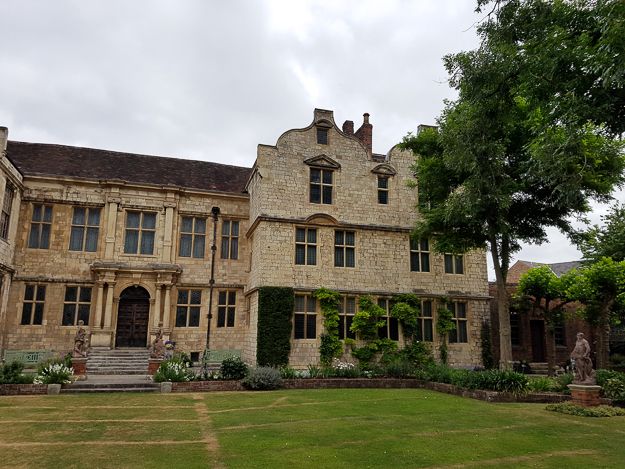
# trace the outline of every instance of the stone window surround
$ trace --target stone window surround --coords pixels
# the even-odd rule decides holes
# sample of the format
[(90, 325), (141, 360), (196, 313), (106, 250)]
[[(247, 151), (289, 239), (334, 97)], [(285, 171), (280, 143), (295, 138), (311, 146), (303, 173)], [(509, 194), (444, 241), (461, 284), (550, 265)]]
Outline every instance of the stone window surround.
[[(206, 244), (207, 218), (204, 216), (180, 215), (179, 236), (178, 257), (201, 259), (205, 259)], [(182, 251), (183, 243), (183, 237), (190, 237), (190, 250), (189, 255), (183, 255)], [(191, 219), (191, 230), (187, 231), (183, 229), (184, 219)], [(199, 220), (204, 221), (204, 231), (198, 231), (197, 226)], [(201, 241), (201, 255), (197, 252), (196, 246), (198, 246)]]
[(464, 255), (461, 254), (459, 255), (447, 253), (444, 256), (444, 273), (454, 275), (464, 275)]
[[(421, 298), (420, 301), (421, 305), (419, 315), (417, 320), (418, 322), (418, 331), (417, 335), (419, 336), (418, 340), (425, 342), (434, 342), (434, 300), (429, 298)], [(424, 312), (428, 308), (429, 315), (425, 317)], [(426, 329), (430, 332), (429, 337), (427, 339)], [(425, 305), (429, 303), (429, 307), (426, 309)]]
[[(390, 339), (398, 342), (401, 335), (400, 327), (398, 319), (391, 316), (390, 312), (392, 308), (392, 298), (385, 296), (378, 296), (375, 303), (386, 311), (383, 317), (385, 321), (385, 326), (379, 329), (386, 328), (386, 338), (390, 338)], [(391, 337), (395, 335), (396, 331), (396, 338)], [(378, 333), (379, 336), (379, 330)]]
[(221, 259), (226, 260), (239, 260), (239, 255), (240, 227), (240, 222), (238, 219), (222, 218), (220, 254)]
[[(355, 250), (356, 244), (356, 231), (337, 229), (334, 232), (334, 267), (347, 268), (355, 268), (355, 264), (356, 254)], [(348, 233), (351, 234), (352, 242), (350, 245), (348, 242)], [(351, 257), (347, 254), (351, 253)]]
[[(199, 328), (201, 320), (202, 296), (202, 289), (188, 288), (178, 288), (177, 291), (176, 306), (175, 327), (176, 329), (185, 328)], [(192, 310), (194, 310), (197, 309), (197, 324), (192, 324)], [(179, 318), (183, 317), (179, 314), (183, 308), (185, 312), (184, 319), (184, 325), (180, 325)], [(193, 300), (193, 295), (199, 293), (199, 297), (195, 303)], [(186, 301), (181, 302), (181, 297), (186, 296)]]
[(13, 205), (13, 201), (15, 196), (15, 187), (8, 180), (6, 182), (2, 207), (0, 214), (0, 239), (8, 240), (11, 218), (11, 214)]
[[(32, 211), (27, 247), (30, 249), (49, 249), (52, 234), (53, 212), (53, 205), (40, 203), (31, 203)], [(37, 209), (40, 209), (40, 216), (36, 218)]]
[[(85, 325), (90, 325), (91, 307), (93, 296), (92, 297), (93, 291), (92, 286), (78, 285), (66, 285), (63, 306), (63, 310), (61, 320), (61, 327), (74, 327), (78, 325), (78, 321), (82, 319)], [(72, 324), (64, 324), (65, 310), (69, 304), (74, 307)], [(75, 300), (67, 300), (68, 288), (77, 288)], [(80, 307), (88, 304), (88, 312), (86, 318), (86, 320), (80, 316)], [(89, 301), (83, 301), (83, 290), (89, 290)]]
[[(97, 252), (98, 248), (99, 230), (101, 219), (101, 207), (92, 207), (74, 206), (72, 213), (72, 219), (70, 231), (70, 238), (68, 250), (76, 252)], [(72, 249), (73, 232), (79, 232), (76, 230), (82, 230), (80, 237), (80, 249)], [(84, 222), (81, 224), (76, 224), (76, 212), (76, 211), (81, 209), (85, 211), (84, 218)], [(87, 243), (90, 233), (95, 233), (95, 245), (93, 249), (87, 249)], [(97, 212), (97, 224), (90, 223), (92, 220), (92, 213)]]
[[(156, 255), (154, 253), (156, 245), (156, 235), (158, 224), (158, 212), (153, 210), (142, 210), (126, 209), (125, 212), (126, 212), (124, 224), (124, 233), (123, 254), (133, 256), (143, 256), (147, 257)], [(136, 232), (137, 236), (136, 249), (132, 252), (127, 252), (127, 241), (129, 232)], [(152, 233), (152, 247), (151, 252), (142, 253), (144, 234)], [(137, 227), (128, 227), (128, 217), (130, 213), (135, 214), (139, 214), (139, 223)], [(154, 227), (143, 227), (146, 213), (148, 215), (154, 215)]]
[[(38, 283), (25, 283), (24, 288), (22, 307), (20, 313), (20, 326), (43, 326), (45, 319), (45, 298), (47, 291), (47, 285)], [(31, 305), (30, 310), (29, 322), (24, 324), (24, 314), (27, 304)], [(41, 322), (34, 322), (37, 313), (38, 305), (41, 305)], [(29, 286), (33, 288), (32, 298), (26, 299)], [(42, 295), (39, 294), (43, 291)]]
[[(347, 295), (341, 295), (339, 306), (339, 339), (344, 340), (342, 339), (348, 338), (355, 339), (356, 337), (355, 333), (350, 330), (353, 318), (358, 310), (358, 297), (354, 295), (345, 294)], [(353, 301), (353, 309), (352, 311), (350, 303)]]
[[(309, 227), (295, 226), (294, 235), (294, 261), (295, 265), (315, 266), (318, 265), (318, 257), (317, 252), (319, 237), (319, 231), (317, 227)], [(304, 236), (303, 239), (298, 239), (298, 234), (303, 232)], [(311, 241), (310, 234), (314, 232), (314, 241)], [(303, 259), (300, 254), (298, 258), (298, 252), (303, 252)], [(313, 262), (311, 262), (311, 257), (314, 257)], [(301, 258), (304, 261), (298, 262)]]
[[(455, 330), (450, 332), (448, 340), (449, 344), (467, 344), (469, 341), (469, 329), (468, 325), (469, 309), (469, 304), (465, 301), (459, 301), (453, 300), (448, 303), (447, 306), (453, 314), (452, 320), (456, 325)], [(458, 317), (459, 310), (459, 305), (463, 305), (464, 313), (463, 311), (464, 317)], [(455, 337), (456, 340), (451, 340)], [(457, 334), (461, 332), (460, 336)], [(466, 340), (459, 340), (466, 338)], [(459, 326), (463, 325), (463, 327)]]
[(217, 297), (217, 328), (232, 328), (236, 326), (236, 308), (237, 294), (236, 290), (219, 290)]
[[(431, 273), (431, 254), (430, 243), (428, 239), (414, 239), (410, 236), (409, 240), (410, 258), (410, 272)], [(427, 270), (424, 270), (425, 259), (427, 259)], [(418, 267), (416, 264), (418, 261)]]
[[(306, 340), (317, 340), (317, 299), (310, 293), (296, 293), (295, 297), (293, 317), (293, 332), (292, 339), (297, 341)], [(303, 333), (303, 337), (298, 337), (298, 321), (302, 321)], [(298, 312), (298, 298), (302, 298), (303, 306), (303, 310)], [(314, 337), (310, 337), (310, 332), (314, 332)], [(314, 308), (311, 307), (312, 302), (314, 302)]]

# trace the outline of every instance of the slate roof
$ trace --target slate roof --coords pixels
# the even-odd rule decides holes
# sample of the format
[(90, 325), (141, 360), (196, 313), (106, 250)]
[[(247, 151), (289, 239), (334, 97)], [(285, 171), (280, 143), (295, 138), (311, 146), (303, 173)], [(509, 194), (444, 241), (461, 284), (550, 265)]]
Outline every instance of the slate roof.
[(252, 169), (248, 168), (209, 162), (128, 153), (61, 145), (8, 141), (6, 155), (25, 176), (61, 176), (98, 180), (107, 180), (116, 179), (130, 182), (160, 185), (172, 185), (188, 188), (231, 193), (242, 193)]
[(559, 277), (564, 274), (571, 270), (582, 266), (582, 261), (570, 261), (566, 262), (554, 263), (548, 264), (552, 271)]

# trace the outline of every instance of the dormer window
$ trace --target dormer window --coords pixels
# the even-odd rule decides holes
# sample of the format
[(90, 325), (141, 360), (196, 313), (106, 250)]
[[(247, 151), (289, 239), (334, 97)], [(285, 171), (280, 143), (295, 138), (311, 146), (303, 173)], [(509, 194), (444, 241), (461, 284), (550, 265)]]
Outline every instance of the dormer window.
[(332, 204), (333, 176), (333, 170), (329, 169), (310, 168), (310, 202), (320, 204)]
[(319, 128), (318, 126), (317, 131), (317, 143), (320, 144), (327, 145), (328, 143), (328, 129), (326, 128)]

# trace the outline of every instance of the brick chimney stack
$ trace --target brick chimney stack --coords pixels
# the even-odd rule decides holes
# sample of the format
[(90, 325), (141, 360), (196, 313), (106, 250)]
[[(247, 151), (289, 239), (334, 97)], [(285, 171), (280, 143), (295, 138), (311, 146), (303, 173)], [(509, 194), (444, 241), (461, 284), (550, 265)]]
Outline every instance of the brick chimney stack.
[(6, 127), (0, 126), (0, 156), (4, 155), (6, 150), (8, 137), (8, 128)]
[(370, 155), (372, 154), (372, 130), (373, 126), (369, 122), (369, 113), (363, 113), (363, 123), (359, 129), (355, 132), (355, 136), (364, 143)]
[(354, 122), (350, 120), (346, 120), (343, 124), (342, 127), (343, 132), (349, 135), (354, 135)]

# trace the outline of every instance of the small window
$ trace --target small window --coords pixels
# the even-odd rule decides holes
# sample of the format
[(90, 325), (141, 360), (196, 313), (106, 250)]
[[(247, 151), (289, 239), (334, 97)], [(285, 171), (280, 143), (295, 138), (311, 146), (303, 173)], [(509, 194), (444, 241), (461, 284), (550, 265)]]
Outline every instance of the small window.
[(294, 312), (294, 339), (316, 339), (316, 299), (311, 295), (295, 295)]
[(201, 290), (185, 289), (179, 289), (178, 294), (175, 327), (199, 327), (200, 318), (201, 296)]
[(21, 325), (41, 325), (43, 320), (43, 316), (46, 290), (46, 286), (40, 285), (26, 284), (25, 289), (21, 323)]
[(463, 255), (444, 254), (445, 273), (452, 274), (463, 274), (464, 272), (463, 259)]
[(343, 339), (347, 338), (354, 339), (356, 338), (355, 332), (351, 331), (351, 327), (356, 310), (356, 297), (352, 296), (344, 296), (340, 298), (339, 309), (339, 339)]
[(200, 352), (196, 351), (197, 352), (191, 352), (190, 354), (190, 358), (193, 363), (198, 363), (200, 360)]
[(377, 180), (378, 186), (378, 204), (388, 204), (389, 184), (389, 176), (378, 176)]
[(240, 221), (224, 220), (222, 224), (222, 232), (221, 255), (221, 259), (231, 259), (235, 260), (238, 259), (239, 224)]
[(467, 304), (463, 302), (451, 302), (448, 306), (453, 315), (452, 321), (455, 323), (455, 329), (449, 332), (449, 343), (468, 343), (467, 318)]
[(179, 249), (179, 256), (183, 257), (204, 258), (205, 248), (206, 222), (206, 218), (190, 217), (182, 217), (181, 220)]
[(419, 316), (417, 322), (417, 340), (421, 341), (432, 342), (433, 340), (433, 313), (432, 300), (421, 300), (421, 306)]
[(351, 231), (335, 230), (335, 248), (334, 263), (335, 267), (355, 267), (355, 232)]
[(89, 324), (89, 317), (90, 313), (92, 288), (90, 287), (66, 286), (62, 320), (62, 326), (76, 326), (80, 320), (84, 321), (85, 326)]
[(125, 236), (124, 253), (131, 254), (152, 255), (154, 250), (154, 245), (156, 226), (156, 213), (150, 212), (144, 212), (128, 211), (126, 219), (126, 229)]
[(430, 272), (430, 256), (429, 241), (426, 239), (416, 239), (410, 238), (410, 270), (413, 272)]
[(317, 133), (316, 131), (317, 137), (317, 143), (320, 144), (324, 144), (324, 145), (328, 144), (328, 129), (322, 128), (317, 128)]
[(320, 204), (332, 204), (333, 182), (333, 170), (328, 169), (310, 168), (310, 202)]
[(379, 338), (387, 338), (395, 341), (399, 340), (399, 328), (398, 319), (390, 316), (390, 312), (393, 306), (393, 302), (388, 299), (384, 298), (378, 298), (378, 305), (385, 311), (385, 315), (381, 319), (385, 321), (384, 325), (378, 329), (378, 334)]
[(74, 251), (96, 252), (98, 240), (100, 219), (100, 208), (91, 208), (75, 207), (73, 211), (69, 250)]
[(235, 327), (236, 291), (220, 291), (218, 297), (218, 310), (217, 327)]
[(316, 265), (317, 249), (317, 229), (311, 228), (296, 228), (295, 251), (295, 264), (300, 265)]
[(52, 218), (52, 206), (37, 204), (33, 204), (33, 212), (31, 221), (31, 225), (29, 237), (28, 247), (38, 249), (49, 249)]
[(13, 199), (14, 199), (15, 189), (11, 184), (7, 182), (6, 184), (4, 197), (2, 206), (2, 210), (0, 214), (0, 238), (7, 240), (9, 235), (10, 221)]

